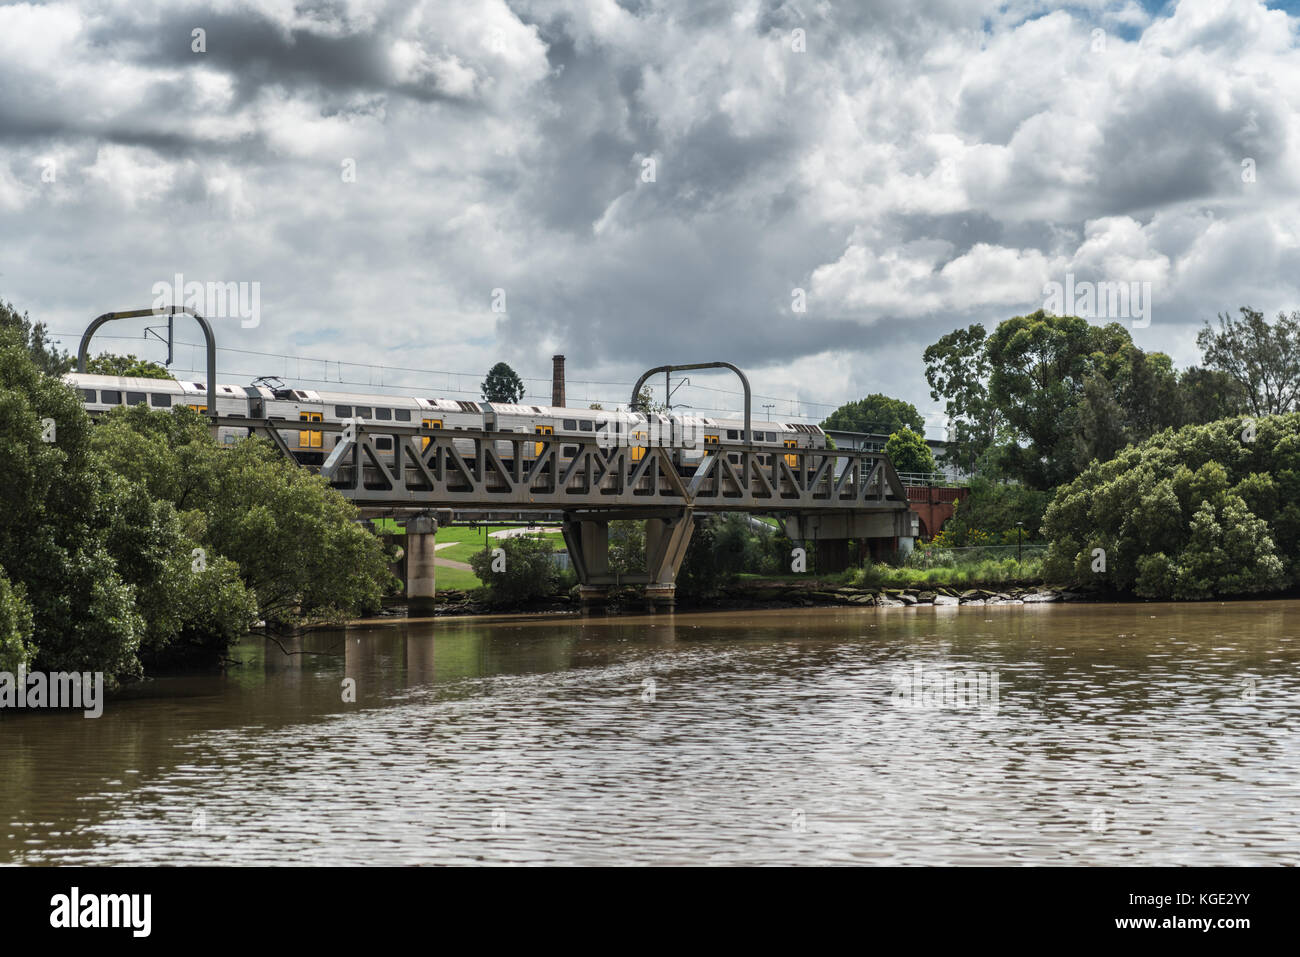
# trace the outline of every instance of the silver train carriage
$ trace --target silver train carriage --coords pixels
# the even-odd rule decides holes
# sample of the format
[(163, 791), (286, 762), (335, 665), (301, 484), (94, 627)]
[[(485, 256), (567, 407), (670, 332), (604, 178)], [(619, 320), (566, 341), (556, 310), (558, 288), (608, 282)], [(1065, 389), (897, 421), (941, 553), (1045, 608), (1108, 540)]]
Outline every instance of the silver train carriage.
[[(279, 433), (300, 464), (320, 467), (340, 435), (312, 428), (313, 423), (343, 424), (358, 419), (371, 427), (384, 422), (433, 430), (481, 430), (551, 436), (595, 437), (602, 448), (629, 446), (633, 461), (640, 460), (646, 447), (661, 446), (673, 449), (675, 462), (682, 474), (690, 474), (703, 457), (705, 448), (745, 445), (743, 419), (552, 407), (462, 400), (269, 387), (262, 384), (243, 386), (220, 384), (216, 386), (216, 414), (228, 418), (267, 419), (286, 423)], [(69, 373), (63, 379), (77, 390), (88, 412), (103, 412), (122, 405), (142, 405), (161, 410), (183, 405), (207, 413), (206, 384), (199, 382)], [(772, 450), (761, 454), (760, 463), (766, 465), (784, 449), (826, 448), (826, 438), (819, 426), (771, 421), (753, 421), (753, 445)], [(228, 445), (249, 434), (249, 429), (222, 425), (217, 440)], [(524, 442), (520, 447), (527, 462), (546, 449), (542, 442)], [(496, 453), (508, 464), (513, 464), (513, 443), (500, 441)], [(394, 438), (378, 434), (374, 444), (381, 451), (394, 449)], [(561, 460), (571, 459), (579, 447), (560, 444)], [(473, 453), (473, 443), (468, 440), (456, 446), (464, 454)], [(731, 461), (739, 463), (739, 453), (730, 454)], [(796, 458), (786, 453), (792, 467)]]

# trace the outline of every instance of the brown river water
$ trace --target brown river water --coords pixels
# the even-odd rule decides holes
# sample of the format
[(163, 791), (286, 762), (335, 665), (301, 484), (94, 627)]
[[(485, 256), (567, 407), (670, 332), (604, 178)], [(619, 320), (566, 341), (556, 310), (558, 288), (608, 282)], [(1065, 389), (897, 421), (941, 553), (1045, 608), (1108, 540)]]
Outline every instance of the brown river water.
[[(1295, 864), (1300, 862), (1300, 601), (1226, 603), (814, 609), (579, 619), (509, 618), (377, 623), (309, 637), (296, 646), (336, 654), (288, 656), (262, 639), (247, 639), (234, 653), (243, 665), (218, 675), (162, 678), (107, 702), (102, 717), (23, 711), (0, 712), (0, 864), (533, 864)], [(355, 680), (355, 702), (344, 701), (345, 678)]]

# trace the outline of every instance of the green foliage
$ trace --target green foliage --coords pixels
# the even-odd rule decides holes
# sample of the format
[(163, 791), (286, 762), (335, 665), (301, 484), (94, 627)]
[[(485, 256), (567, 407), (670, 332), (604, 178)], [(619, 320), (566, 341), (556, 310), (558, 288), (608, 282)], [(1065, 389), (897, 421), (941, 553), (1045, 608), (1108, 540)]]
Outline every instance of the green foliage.
[(993, 559), (928, 568), (882, 564), (869, 564), (855, 572), (851, 580), (855, 586), (863, 588), (897, 588), (936, 587), (963, 588), (1037, 583), (1041, 581), (1044, 567), (1043, 558), (1035, 556), (1026, 556), (1022, 562), (1013, 557)]
[[(162, 413), (137, 406), (113, 410), (95, 432), (94, 443), (113, 470), (136, 481), (149, 495), (165, 501), (181, 511), (195, 541), (237, 565), (241, 579), (256, 597), (258, 614), (270, 623), (287, 624), (305, 620), (340, 621), (377, 610), (383, 594), (394, 586), (383, 544), (357, 522), (358, 511), (322, 478), (301, 469), (261, 438), (245, 439), (229, 447), (219, 447), (209, 436), (201, 415), (185, 407)], [(220, 590), (212, 597), (233, 600), (233, 596)]]
[(945, 402), (945, 411), (950, 424), (945, 457), (948, 464), (967, 469), (981, 459), (988, 460), (1002, 434), (1004, 422), (1003, 414), (989, 396), (988, 383), (991, 370), (985, 347), (986, 337), (984, 325), (976, 323), (963, 330), (959, 329), (942, 337), (926, 349), (923, 356), (932, 400)]
[(837, 409), (820, 424), (823, 429), (866, 433), (891, 434), (907, 427), (918, 433), (924, 430), (924, 420), (913, 404), (877, 393), (859, 400), (846, 403)]
[(485, 380), (481, 385), (482, 397), (489, 402), (511, 404), (518, 403), (525, 393), (524, 382), (506, 362), (498, 362), (489, 371)]
[(636, 401), (629, 406), (629, 410), (648, 414), (657, 413), (664, 413), (668, 411), (667, 405), (656, 401), (650, 388), (645, 386), (638, 394)]
[(174, 377), (166, 368), (154, 362), (139, 358), (132, 354), (122, 355), (104, 353), (87, 360), (86, 371), (91, 374), (169, 380)]
[(1240, 307), (1241, 319), (1235, 320), (1227, 313), (1219, 315), (1220, 327), (1217, 332), (1207, 323), (1197, 336), (1206, 367), (1224, 374), (1235, 383), (1256, 415), (1270, 415), (1294, 410), (1300, 394), (1300, 311), (1287, 315), (1280, 312), (1274, 325), (1270, 325), (1261, 313), (1247, 307)]
[(504, 550), (504, 570), (492, 571), (493, 558), (492, 551), (487, 549), (474, 553), (469, 562), (476, 576), (486, 584), (488, 600), (491, 604), (501, 607), (515, 606), (534, 599), (548, 597), (556, 593), (562, 585), (562, 577), (552, 558), (553, 544), (544, 537), (524, 535), (499, 540), (498, 547)]
[(1095, 327), (1082, 318), (1053, 316), (1042, 311), (1004, 321), (990, 336), (986, 346), (990, 367), (989, 396), (1004, 414), (1012, 434), (1019, 440), (1004, 447), (1003, 458), (1011, 475), (1034, 488), (1050, 488), (1072, 478), (1078, 471), (1076, 435), (1080, 418), (1079, 403), (1087, 376), (1105, 372), (1117, 363), (1120, 350), (1132, 344), (1128, 332), (1116, 323)]
[(1179, 376), (1177, 404), (1182, 414), (1179, 424), (1201, 424), (1245, 413), (1249, 407), (1246, 389), (1225, 372), (1197, 367), (1189, 367)]
[(33, 644), (33, 620), (31, 606), (26, 602), (22, 587), (12, 585), (4, 571), (0, 567), (0, 672), (14, 673), (21, 667), (29, 666), (36, 649)]
[(925, 357), (932, 398), (945, 400), (951, 428), (948, 462), (1008, 476), (1034, 488), (1047, 489), (1073, 478), (1094, 458), (1106, 459), (1125, 446), (1184, 421), (1179, 380), (1167, 355), (1141, 351), (1120, 324), (1093, 325), (1081, 318), (1054, 316), (1041, 311), (1003, 321), (987, 338), (980, 324), (948, 334), (926, 350)]
[(717, 550), (714, 519), (710, 515), (696, 518), (693, 532), (676, 579), (678, 597), (685, 600), (702, 600), (716, 595), (728, 578), (713, 560)]
[[(1300, 514), (1293, 494), (1300, 490), (1300, 413), (1261, 418), (1252, 434), (1239, 418), (1167, 430), (1103, 463), (1093, 462), (1077, 479), (1057, 491), (1042, 523), (1050, 542), (1046, 567), (1049, 575), (1096, 583), (1150, 598), (1190, 599), (1276, 590), (1294, 581), (1300, 556)], [(1104, 550), (1105, 572), (1094, 572), (1095, 548)]]
[(644, 523), (640, 521), (621, 520), (609, 522), (608, 560), (610, 572), (621, 577), (645, 572), (645, 544)]
[[(0, 562), (11, 582), (22, 587), (31, 610), (37, 653), (35, 664), (51, 670), (102, 671), (117, 678), (139, 673), (137, 652), (146, 627), (134, 604), (134, 590), (121, 576), (109, 547), (115, 501), (109, 479), (90, 451), (90, 422), (74, 391), (43, 371), (32, 351), (32, 329), (23, 322), (0, 324), (0, 456), (7, 468), (6, 480), (0, 484)], [(54, 425), (54, 442), (42, 441), (44, 420)]]
[(944, 545), (959, 547), (989, 544), (1017, 544), (1017, 523), (1023, 523), (1023, 542), (1033, 542), (1039, 539), (1043, 516), (1051, 499), (1051, 492), (1028, 488), (1017, 483), (1000, 483), (977, 477), (971, 481), (969, 495), (957, 504), (953, 515), (936, 538)]
[(907, 473), (931, 473), (935, 471), (936, 465), (932, 452), (921, 434), (907, 427), (890, 435), (886, 443), (885, 450), (896, 471)]
[(54, 376), (59, 376), (72, 369), (76, 363), (70, 354), (51, 345), (47, 328), (44, 323), (33, 323), (25, 312), (21, 316), (11, 304), (0, 300), (0, 332), (9, 331), (13, 333), (39, 371)]

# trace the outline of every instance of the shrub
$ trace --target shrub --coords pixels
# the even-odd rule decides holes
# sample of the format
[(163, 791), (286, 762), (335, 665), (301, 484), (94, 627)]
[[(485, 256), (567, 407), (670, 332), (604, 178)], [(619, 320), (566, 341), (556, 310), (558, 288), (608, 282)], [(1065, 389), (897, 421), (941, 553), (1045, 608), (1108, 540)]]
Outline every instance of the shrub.
[(13, 586), (0, 568), (0, 672), (16, 673), (19, 668), (29, 666), (35, 650), (32, 645), (33, 623), (32, 612), (24, 597), (22, 586)]
[[(1046, 573), (1073, 581), (1098, 582), (1148, 598), (1191, 599), (1277, 590), (1294, 581), (1300, 552), (1300, 512), (1295, 495), (1300, 489), (1300, 412), (1256, 419), (1253, 432), (1238, 418), (1162, 432), (1138, 446), (1128, 447), (1107, 463), (1092, 463), (1077, 479), (1058, 490), (1044, 517), (1044, 529), (1050, 541)], [(1105, 571), (1094, 570), (1104, 556)]]
[(552, 543), (542, 536), (519, 536), (501, 540), (499, 546), (504, 552), (504, 568), (499, 571), (492, 571), (494, 558), (491, 550), (480, 551), (471, 556), (469, 563), (477, 577), (485, 583), (488, 602), (494, 606), (507, 607), (554, 595), (561, 586), (562, 577), (552, 558)]

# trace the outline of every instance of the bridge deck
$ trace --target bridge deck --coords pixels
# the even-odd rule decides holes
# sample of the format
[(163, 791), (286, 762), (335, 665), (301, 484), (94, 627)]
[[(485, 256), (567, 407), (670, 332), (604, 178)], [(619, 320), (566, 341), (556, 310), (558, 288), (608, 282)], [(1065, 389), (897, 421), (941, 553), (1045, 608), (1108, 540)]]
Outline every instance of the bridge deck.
[[(252, 430), (271, 439), (287, 455), (293, 454), (278, 432), (304, 430), (341, 435), (319, 471), (346, 497), (365, 508), (478, 508), (516, 511), (617, 509), (621, 512), (690, 508), (701, 511), (820, 512), (883, 513), (909, 510), (908, 493), (885, 454), (865, 450), (791, 449), (752, 445), (704, 446), (701, 460), (681, 466), (675, 460), (677, 449), (662, 447), (602, 447), (596, 438), (471, 430), (449, 431), (376, 422), (338, 424), (218, 417), (215, 424)], [(392, 449), (377, 448), (378, 438), (391, 439)]]

